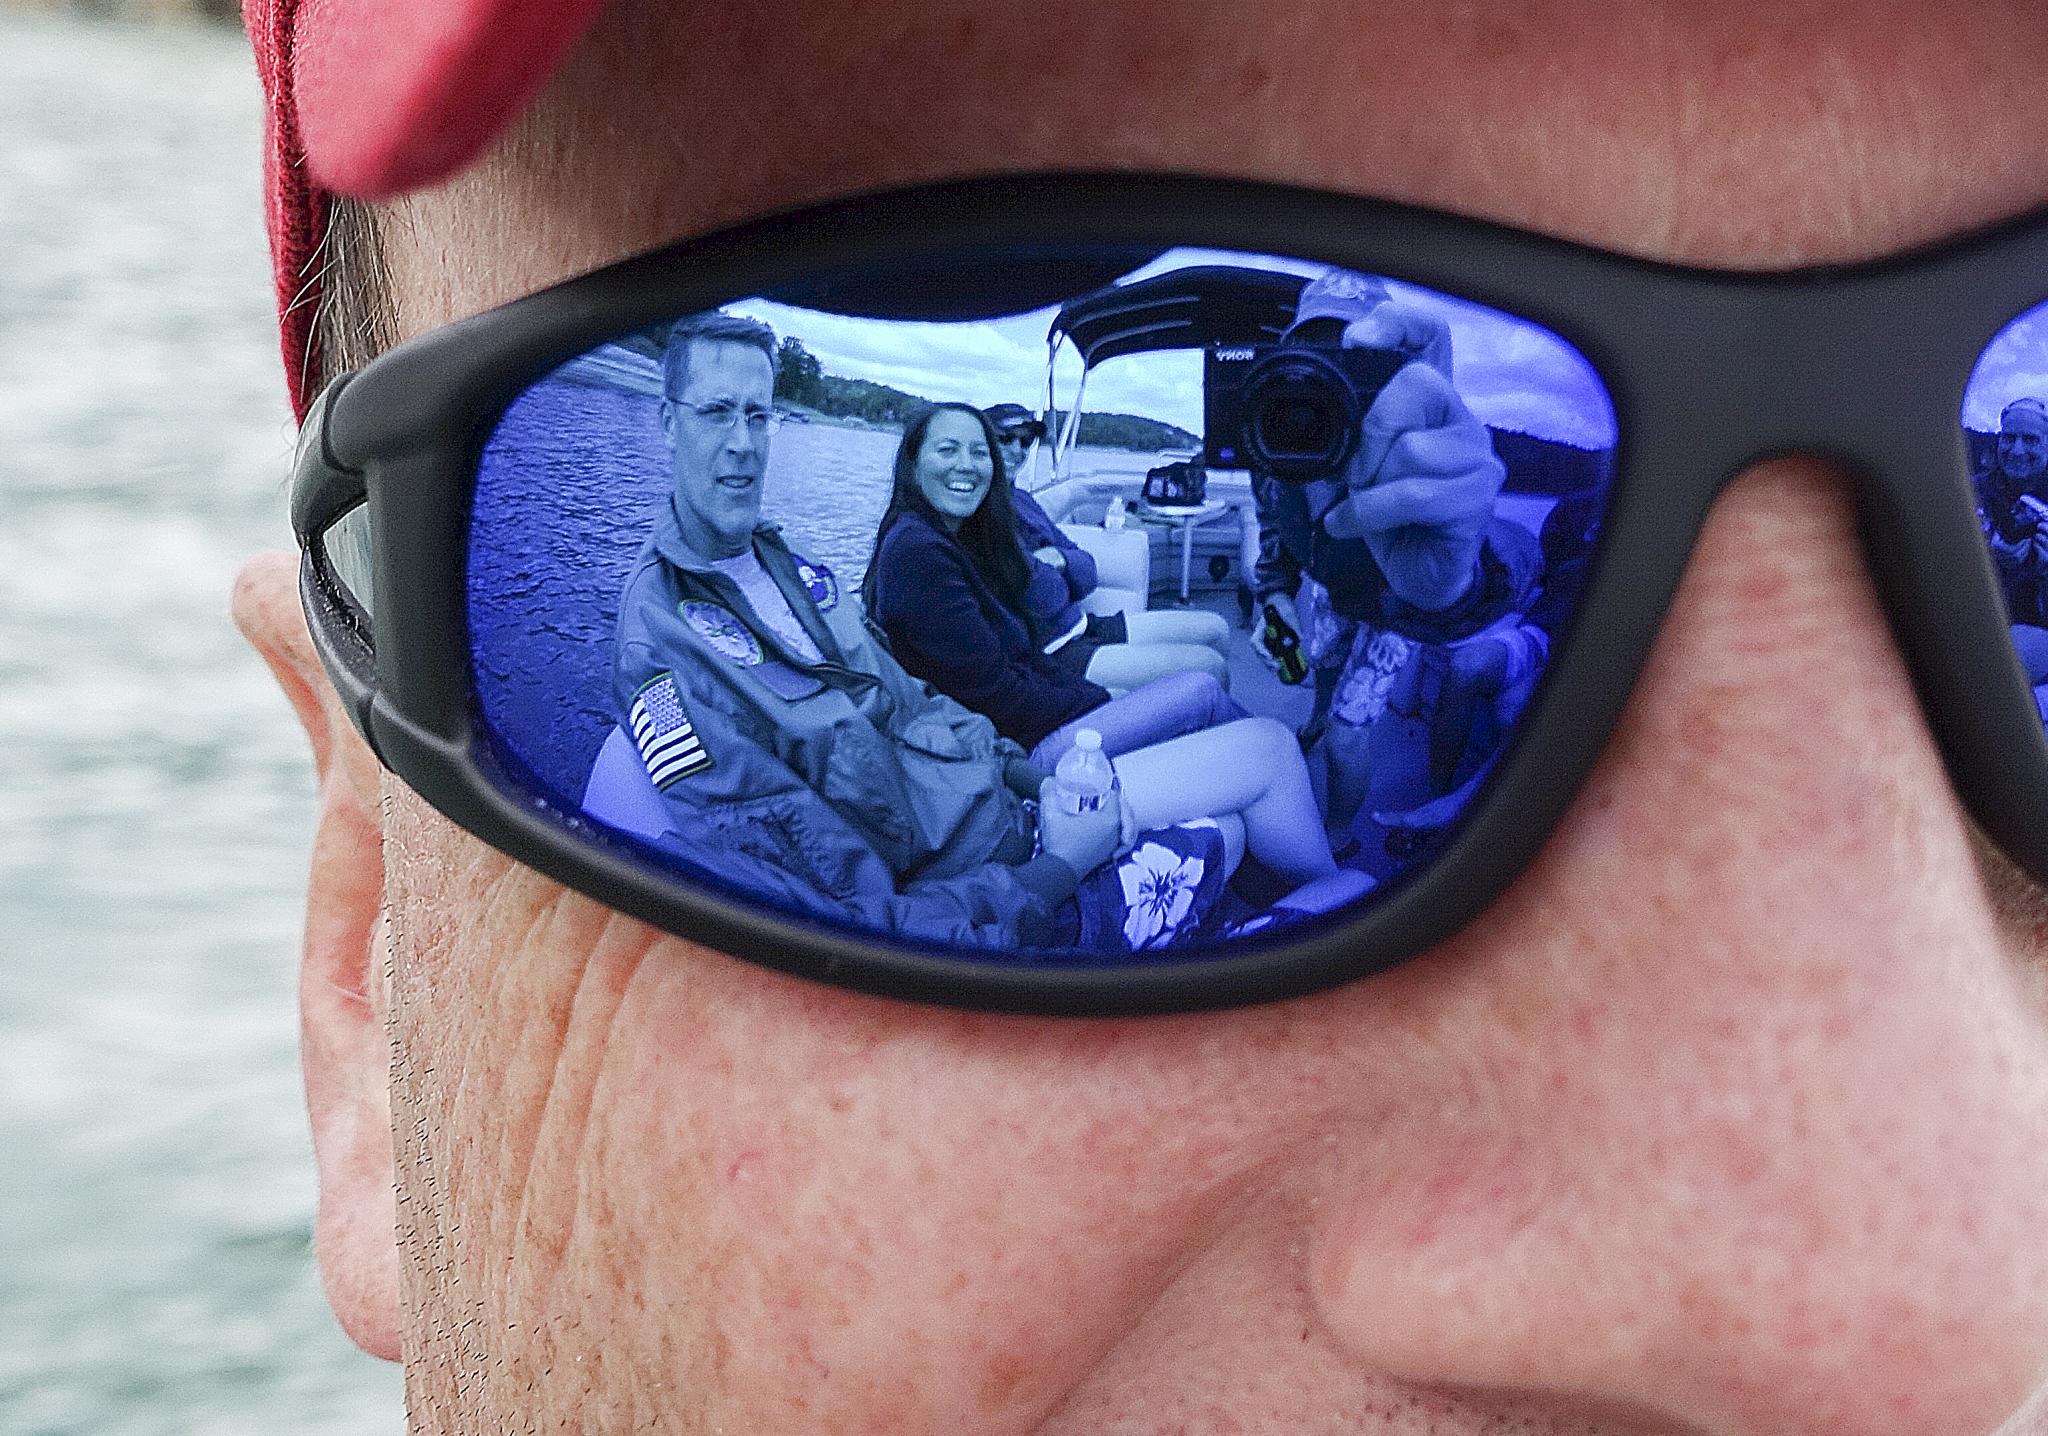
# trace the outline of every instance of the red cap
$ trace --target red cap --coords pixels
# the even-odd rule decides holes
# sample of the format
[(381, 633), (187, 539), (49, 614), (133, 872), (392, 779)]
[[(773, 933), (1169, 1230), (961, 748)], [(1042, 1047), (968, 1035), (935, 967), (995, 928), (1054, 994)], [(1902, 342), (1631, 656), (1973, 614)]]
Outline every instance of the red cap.
[(367, 199), (386, 198), (446, 177), (472, 161), (532, 99), (567, 49), (586, 31), (603, 0), (243, 0), (245, 20), (268, 104), (265, 164), (266, 215), (276, 279), (284, 365), (293, 404), (302, 417), (308, 401), (307, 376), (318, 369), (311, 322), (319, 296), (318, 254), (331, 193)]

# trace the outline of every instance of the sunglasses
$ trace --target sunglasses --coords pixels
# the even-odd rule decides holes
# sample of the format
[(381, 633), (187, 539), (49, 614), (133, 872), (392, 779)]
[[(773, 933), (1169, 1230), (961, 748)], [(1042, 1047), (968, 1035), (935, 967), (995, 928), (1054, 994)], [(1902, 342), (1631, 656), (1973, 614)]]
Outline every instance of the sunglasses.
[[(1035, 1013), (1138, 1014), (1267, 1001), (1363, 976), (1424, 952), (1482, 911), (1532, 859), (1611, 732), (1715, 497), (1748, 466), (1792, 451), (1825, 455), (1852, 475), (1872, 572), (1960, 798), (2007, 855), (2048, 882), (2048, 424), (2028, 378), (2048, 372), (2048, 224), (2037, 218), (1876, 264), (1763, 274), (1665, 267), (1454, 217), (1330, 193), (1182, 177), (1066, 175), (944, 183), (790, 212), (618, 264), (415, 339), (325, 388), (302, 429), (292, 496), (305, 606), (318, 649), (356, 725), (382, 762), (456, 823), (507, 854), (625, 913), (745, 959), (836, 985), (937, 1004)], [(994, 489), (982, 405), (1043, 391), (1052, 482), (1031, 496)]]

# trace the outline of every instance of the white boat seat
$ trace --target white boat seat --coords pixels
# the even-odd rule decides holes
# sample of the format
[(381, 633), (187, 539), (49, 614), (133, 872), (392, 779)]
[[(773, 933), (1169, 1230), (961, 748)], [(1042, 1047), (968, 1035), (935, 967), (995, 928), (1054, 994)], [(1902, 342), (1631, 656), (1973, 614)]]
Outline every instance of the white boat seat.
[(631, 739), (622, 728), (614, 725), (592, 764), (581, 802), (586, 816), (651, 842), (674, 832), (666, 808)]
[(1082, 608), (1091, 614), (1143, 612), (1148, 606), (1150, 587), (1151, 547), (1147, 531), (1135, 524), (1114, 532), (1092, 525), (1060, 524), (1061, 532), (1096, 560), (1099, 586), (1083, 601)]

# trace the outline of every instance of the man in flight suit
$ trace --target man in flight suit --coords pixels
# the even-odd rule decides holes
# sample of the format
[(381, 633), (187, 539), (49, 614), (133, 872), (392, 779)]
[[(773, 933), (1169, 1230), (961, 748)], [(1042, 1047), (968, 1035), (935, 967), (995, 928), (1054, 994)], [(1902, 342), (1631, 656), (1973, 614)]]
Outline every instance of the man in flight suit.
[(1053, 942), (1055, 913), (1113, 852), (1117, 825), (1055, 812), (1043, 825), (1038, 855), (1026, 803), (1047, 777), (983, 717), (930, 690), (894, 662), (828, 568), (799, 559), (759, 517), (772, 411), (774, 334), (763, 324), (719, 313), (684, 319), (671, 334), (664, 363), (663, 427), (673, 448), (674, 487), (623, 590), (614, 673), (615, 708), (663, 798), (680, 853), (726, 881), (810, 913), (936, 942), (1000, 948)]

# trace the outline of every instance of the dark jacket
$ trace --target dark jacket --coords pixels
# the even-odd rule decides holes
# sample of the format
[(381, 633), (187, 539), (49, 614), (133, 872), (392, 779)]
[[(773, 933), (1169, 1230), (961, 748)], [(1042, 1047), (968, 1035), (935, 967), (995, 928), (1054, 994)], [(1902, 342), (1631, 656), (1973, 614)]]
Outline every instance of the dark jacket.
[(907, 509), (899, 514), (881, 540), (867, 590), (873, 616), (903, 667), (969, 709), (987, 716), (1000, 734), (1029, 749), (1060, 726), (1108, 701), (1109, 693), (1042, 653), (1026, 620), (1006, 606), (955, 539), (922, 514)]
[[(1032, 496), (1016, 489), (1012, 494), (1020, 535), (1027, 553), (1031, 577), (1023, 601), (1026, 614), (1044, 641), (1072, 630), (1085, 616), (1080, 603), (1097, 588), (1099, 578), (1095, 559), (1059, 529)], [(1064, 557), (1064, 568), (1056, 568), (1034, 557), (1034, 551), (1047, 546), (1057, 548)]]
[(656, 777), (682, 857), (726, 883), (801, 911), (941, 944), (1005, 947), (1049, 941), (1054, 909), (1074, 891), (1075, 874), (1058, 858), (1034, 857), (1021, 801), (1005, 778), (1022, 756), (983, 718), (923, 686), (893, 660), (829, 570), (792, 556), (772, 527), (756, 530), (753, 550), (826, 660), (815, 665), (789, 650), (762, 624), (734, 583), (689, 550), (666, 503), (622, 595), (614, 675), (615, 711), (629, 735), (636, 735), (636, 703), (660, 704), (671, 745)]

